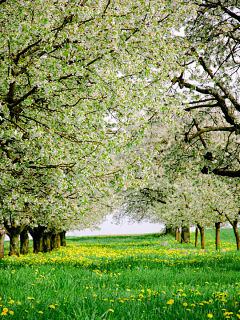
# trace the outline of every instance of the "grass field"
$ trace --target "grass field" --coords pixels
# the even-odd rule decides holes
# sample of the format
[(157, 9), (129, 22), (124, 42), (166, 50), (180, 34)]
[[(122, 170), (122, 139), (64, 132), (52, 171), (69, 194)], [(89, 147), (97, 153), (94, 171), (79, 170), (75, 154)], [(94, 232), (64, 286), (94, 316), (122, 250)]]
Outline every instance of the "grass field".
[[(236, 251), (234, 236), (231, 229), (221, 229), (221, 251), (216, 251), (214, 245), (214, 230), (206, 230), (206, 250), (195, 249), (193, 244), (179, 244), (169, 236), (161, 236), (157, 234), (138, 236), (92, 237), (68, 238), (67, 247), (51, 253), (16, 257), (6, 257), (0, 261), (0, 318), (21, 319), (86, 319), (90, 320), (99, 319), (115, 319), (119, 320), (140, 319), (236, 319), (240, 318), (240, 253)], [(6, 254), (8, 245), (6, 241)]]

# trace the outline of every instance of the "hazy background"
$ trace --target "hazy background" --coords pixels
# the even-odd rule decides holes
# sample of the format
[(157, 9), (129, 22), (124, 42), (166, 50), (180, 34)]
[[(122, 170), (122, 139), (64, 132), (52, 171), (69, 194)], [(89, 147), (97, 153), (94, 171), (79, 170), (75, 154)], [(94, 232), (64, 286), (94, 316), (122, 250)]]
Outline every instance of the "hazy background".
[[(135, 234), (156, 233), (160, 232), (164, 229), (164, 225), (159, 223), (157, 224), (144, 222), (140, 223), (136, 223), (130, 224), (126, 220), (121, 223), (122, 224), (117, 224), (113, 223), (113, 220), (112, 215), (108, 215), (110, 216), (107, 216), (107, 220), (99, 226), (99, 230), (95, 230), (87, 229), (79, 231), (77, 230), (72, 231), (68, 231), (66, 235), (69, 236), (83, 236), (106, 235), (116, 235)], [(9, 240), (8, 236), (6, 234), (6, 240)]]

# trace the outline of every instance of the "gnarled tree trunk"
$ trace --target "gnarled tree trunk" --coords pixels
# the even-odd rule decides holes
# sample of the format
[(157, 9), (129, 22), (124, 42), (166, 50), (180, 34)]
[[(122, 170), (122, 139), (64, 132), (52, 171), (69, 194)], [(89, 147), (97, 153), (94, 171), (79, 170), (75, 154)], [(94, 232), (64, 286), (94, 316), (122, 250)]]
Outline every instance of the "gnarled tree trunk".
[(1, 229), (0, 232), (0, 259), (3, 258), (4, 258), (4, 245), (5, 235), (6, 231), (3, 229)]
[(43, 234), (43, 242), (44, 252), (50, 252), (52, 250), (51, 247), (51, 242), (52, 232), (47, 232)]
[(20, 234), (20, 254), (21, 254), (25, 255), (29, 253), (29, 240), (28, 231), (26, 227)]
[(44, 230), (46, 230), (46, 227), (44, 226), (37, 226), (39, 227), (29, 228), (29, 231), (33, 239), (33, 253), (37, 253), (45, 251), (44, 250), (43, 240)]
[(19, 226), (13, 223), (12, 222), (10, 226), (7, 221), (4, 221), (4, 225), (8, 235), (10, 239), (10, 247), (9, 254), (7, 255), (11, 256), (14, 255), (19, 256), (19, 236), (22, 231), (26, 226), (26, 224)]
[(51, 248), (52, 250), (56, 250), (56, 249), (60, 248), (60, 237), (58, 232), (54, 232), (52, 233), (51, 242)]
[(60, 239), (60, 245), (62, 246), (66, 246), (66, 231), (63, 231), (59, 233)]
[(181, 236), (181, 243), (190, 243), (190, 230), (189, 226), (184, 226), (182, 227)]

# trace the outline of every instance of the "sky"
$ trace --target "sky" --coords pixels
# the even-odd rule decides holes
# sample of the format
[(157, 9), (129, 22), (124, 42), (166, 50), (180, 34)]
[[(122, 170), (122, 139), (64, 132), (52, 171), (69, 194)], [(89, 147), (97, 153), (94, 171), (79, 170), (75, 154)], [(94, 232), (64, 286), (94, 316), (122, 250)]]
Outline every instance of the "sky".
[(136, 223), (130, 224), (126, 221), (124, 221), (120, 224), (117, 224), (113, 223), (113, 220), (112, 215), (109, 215), (104, 223), (99, 226), (100, 230), (95, 230), (87, 229), (80, 231), (74, 230), (76, 231), (71, 231), (67, 232), (67, 236), (77, 236), (110, 235), (119, 235), (132, 234), (136, 234), (155, 233), (160, 232), (164, 229), (164, 225), (159, 223), (157, 224), (144, 222), (140, 223)]

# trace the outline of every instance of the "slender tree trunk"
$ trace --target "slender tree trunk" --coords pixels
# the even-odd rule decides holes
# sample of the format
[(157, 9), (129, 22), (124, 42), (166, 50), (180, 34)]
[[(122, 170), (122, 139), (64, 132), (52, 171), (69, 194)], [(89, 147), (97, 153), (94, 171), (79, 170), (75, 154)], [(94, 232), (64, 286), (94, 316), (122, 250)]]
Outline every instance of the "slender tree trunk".
[(180, 242), (180, 231), (179, 227), (176, 227), (176, 237), (175, 238), (177, 242)]
[(237, 250), (240, 250), (240, 238), (239, 233), (237, 227), (237, 222), (239, 221), (235, 220), (233, 223), (233, 228), (236, 240)]
[(52, 233), (50, 232), (46, 232), (48, 233), (44, 233), (43, 238), (44, 252), (50, 252), (51, 250), (51, 241)]
[(56, 250), (56, 249), (60, 248), (60, 239), (59, 234), (58, 232), (54, 232), (52, 235), (51, 240), (51, 248), (52, 250)]
[(228, 216), (227, 214), (225, 215), (227, 219), (231, 225), (233, 229), (235, 236), (236, 240), (237, 250), (240, 250), (240, 238), (239, 233), (237, 227), (238, 219), (235, 219), (232, 223), (232, 221)]
[(181, 236), (181, 243), (190, 243), (190, 230), (189, 226), (184, 226), (182, 227)]
[(3, 229), (1, 229), (0, 232), (0, 259), (3, 258), (4, 258), (4, 245), (5, 235), (6, 231)]
[(66, 246), (66, 231), (63, 231), (59, 233), (60, 239), (60, 245), (62, 246)]
[(200, 230), (201, 244), (201, 249), (205, 249), (205, 235), (204, 231), (205, 231), (204, 227), (203, 227), (198, 224), (197, 225), (198, 229)]
[(29, 240), (28, 231), (26, 227), (20, 234), (20, 254), (21, 254), (25, 255), (29, 253)]
[(215, 223), (216, 235), (216, 242), (215, 240), (216, 246), (216, 250), (219, 250), (220, 248), (220, 228), (221, 222), (217, 222)]
[(37, 253), (45, 251), (44, 250), (43, 240), (44, 230), (47, 228), (44, 226), (37, 226), (39, 227), (29, 228), (29, 231), (33, 239), (33, 253)]
[(196, 225), (195, 236), (195, 247), (198, 247), (198, 235), (199, 231), (198, 233), (199, 230), (197, 226)]

